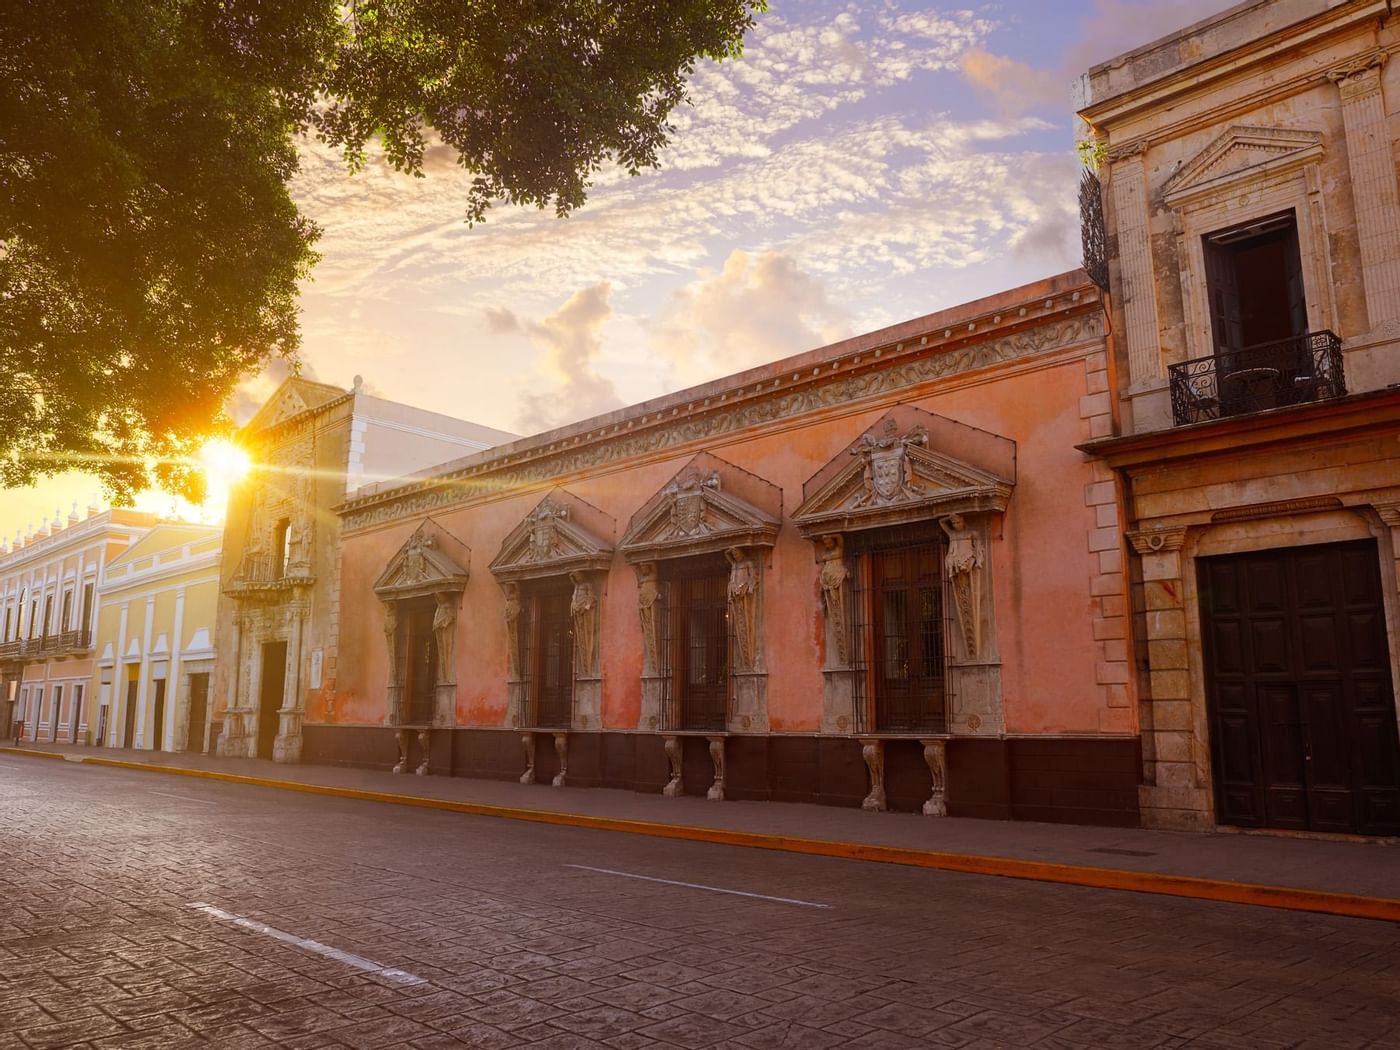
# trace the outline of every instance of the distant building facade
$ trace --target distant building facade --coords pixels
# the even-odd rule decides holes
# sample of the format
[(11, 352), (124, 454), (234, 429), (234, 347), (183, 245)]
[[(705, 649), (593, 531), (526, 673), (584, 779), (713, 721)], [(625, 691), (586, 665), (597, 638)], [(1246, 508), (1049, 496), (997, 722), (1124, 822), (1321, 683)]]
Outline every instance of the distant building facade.
[(1400, 28), (1385, 0), (1253, 0), (1092, 69), (1084, 80), (1082, 112), (1107, 154), (1101, 169), (1113, 332), (1111, 361), (1121, 433), (1084, 447), (1115, 472), (1132, 547), (1133, 641), (1144, 764), (1143, 823), (1168, 827), (1236, 826), (1367, 834), (1400, 834), (1400, 767), (1395, 689), (1400, 660), (1400, 208), (1396, 164), (1400, 141)]
[(90, 741), (101, 746), (170, 751), (205, 751), (210, 711), (209, 688), (215, 657), (215, 618), (218, 601), (221, 527), (172, 522), (157, 524), (106, 565), (104, 578), (98, 587), (98, 610), (94, 642), (95, 668), (87, 693), (90, 708), (84, 721), (92, 727)]
[(953, 814), (1133, 824), (1138, 821), (1139, 738), (1127, 619), (1126, 546), (1109, 469), (1074, 447), (1114, 431), (1100, 293), (1078, 272), (1057, 277), (471, 456), (410, 482), (356, 494), (342, 502), (335, 690), (309, 701), (302, 728), (304, 758), (393, 769), (756, 799), (790, 799)]
[(340, 521), (332, 509), (359, 488), (488, 447), (514, 435), (382, 399), (365, 392), (358, 378), (351, 391), (298, 378), (288, 379), (240, 434), (240, 443), (254, 459), (253, 473), (231, 498), (224, 533), (209, 746), (222, 755), (300, 761), (302, 753), (302, 725), (308, 699), (314, 704), (334, 693), (339, 647)]
[(32, 741), (83, 742), (89, 739), (88, 703), (93, 675), (93, 647), (98, 591), (104, 581), (105, 567), (144, 535), (156, 523), (153, 515), (118, 508), (98, 513), (94, 507), (80, 517), (76, 505), (65, 520), (58, 517), (24, 540), (18, 539), (0, 558), (0, 731)]

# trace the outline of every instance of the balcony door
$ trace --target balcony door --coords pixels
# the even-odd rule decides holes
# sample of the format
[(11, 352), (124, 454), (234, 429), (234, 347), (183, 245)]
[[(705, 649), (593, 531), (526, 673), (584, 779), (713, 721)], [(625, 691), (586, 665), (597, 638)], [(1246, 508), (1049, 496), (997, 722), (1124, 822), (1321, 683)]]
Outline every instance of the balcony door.
[(1204, 240), (1207, 281), (1216, 354), (1297, 338), (1307, 332), (1307, 314), (1296, 220), (1292, 211), (1207, 235)]

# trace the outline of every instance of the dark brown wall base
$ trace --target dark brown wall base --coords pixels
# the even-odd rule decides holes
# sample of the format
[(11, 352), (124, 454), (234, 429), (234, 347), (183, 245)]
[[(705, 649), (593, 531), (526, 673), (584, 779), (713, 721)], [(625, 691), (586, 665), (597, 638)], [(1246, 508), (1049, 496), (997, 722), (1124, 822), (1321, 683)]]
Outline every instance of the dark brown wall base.
[[(1124, 826), (1138, 825), (1137, 787), (1141, 765), (1137, 738), (1045, 738), (955, 739), (948, 741), (948, 813), (953, 816)], [(725, 794), (727, 799), (787, 801), (858, 807), (869, 789), (858, 739), (777, 735), (727, 737)], [(571, 786), (604, 787), (659, 793), (670, 777), (662, 737), (656, 734), (570, 732), (568, 736), (568, 782)], [(476, 729), (434, 731), (430, 748), (429, 773), (516, 781), (526, 767), (520, 731)], [(305, 725), (303, 755), (307, 763), (390, 769), (398, 761), (398, 749), (393, 732), (387, 728)], [(885, 742), (886, 799), (891, 810), (918, 812), (932, 791), (920, 741), (896, 739)], [(688, 795), (704, 796), (714, 779), (705, 737), (683, 738), (682, 790)], [(559, 768), (551, 733), (536, 734), (536, 783), (548, 786)], [(410, 750), (410, 769), (421, 761), (415, 733)]]

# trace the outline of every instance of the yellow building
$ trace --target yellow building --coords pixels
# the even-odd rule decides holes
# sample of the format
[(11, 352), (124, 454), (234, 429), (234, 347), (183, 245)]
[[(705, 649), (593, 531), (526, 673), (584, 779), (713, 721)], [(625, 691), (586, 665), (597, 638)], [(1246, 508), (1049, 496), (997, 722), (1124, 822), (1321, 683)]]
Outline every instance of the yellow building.
[(219, 527), (167, 522), (157, 526), (106, 567), (105, 579), (99, 589), (95, 651), (99, 654), (90, 693), (94, 707), (89, 713), (93, 742), (99, 745), (167, 751), (205, 751), (209, 709), (209, 680), (214, 664), (214, 636), (222, 533)]

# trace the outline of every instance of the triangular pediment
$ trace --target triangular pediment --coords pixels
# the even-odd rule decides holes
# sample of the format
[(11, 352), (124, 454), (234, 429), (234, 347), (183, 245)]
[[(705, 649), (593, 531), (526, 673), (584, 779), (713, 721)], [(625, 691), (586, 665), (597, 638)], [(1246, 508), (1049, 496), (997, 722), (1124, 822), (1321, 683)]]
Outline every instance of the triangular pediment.
[(244, 428), (249, 433), (271, 427), (301, 413), (344, 395), (345, 391), (337, 387), (297, 377), (291, 377), (282, 383)]
[(556, 489), (537, 504), (506, 537), (489, 570), (501, 581), (567, 574), (571, 571), (605, 570), (614, 555), (611, 543), (597, 534), (596, 529), (612, 534), (612, 522), (602, 512), (560, 489)]
[(701, 453), (650, 498), (632, 518), (620, 546), (629, 563), (720, 551), (735, 546), (773, 546), (781, 521), (781, 490), (712, 454)]
[(1236, 124), (1180, 168), (1163, 186), (1163, 197), (1170, 204), (1195, 195), (1210, 192), (1237, 182), (1290, 167), (1320, 157), (1322, 149), (1322, 134), (1318, 131), (1256, 127)]
[(792, 517), (802, 535), (811, 536), (897, 525), (949, 515), (1005, 510), (1014, 484), (1013, 478), (967, 462), (947, 448), (937, 447), (929, 433), (946, 439), (950, 432), (948, 422), (911, 408), (885, 415), (834, 458), (807, 484), (806, 497)]
[(446, 533), (430, 519), (421, 524), (390, 560), (373, 586), (375, 593), (383, 600), (393, 600), (440, 592), (461, 591), (468, 581), (469, 549)]

